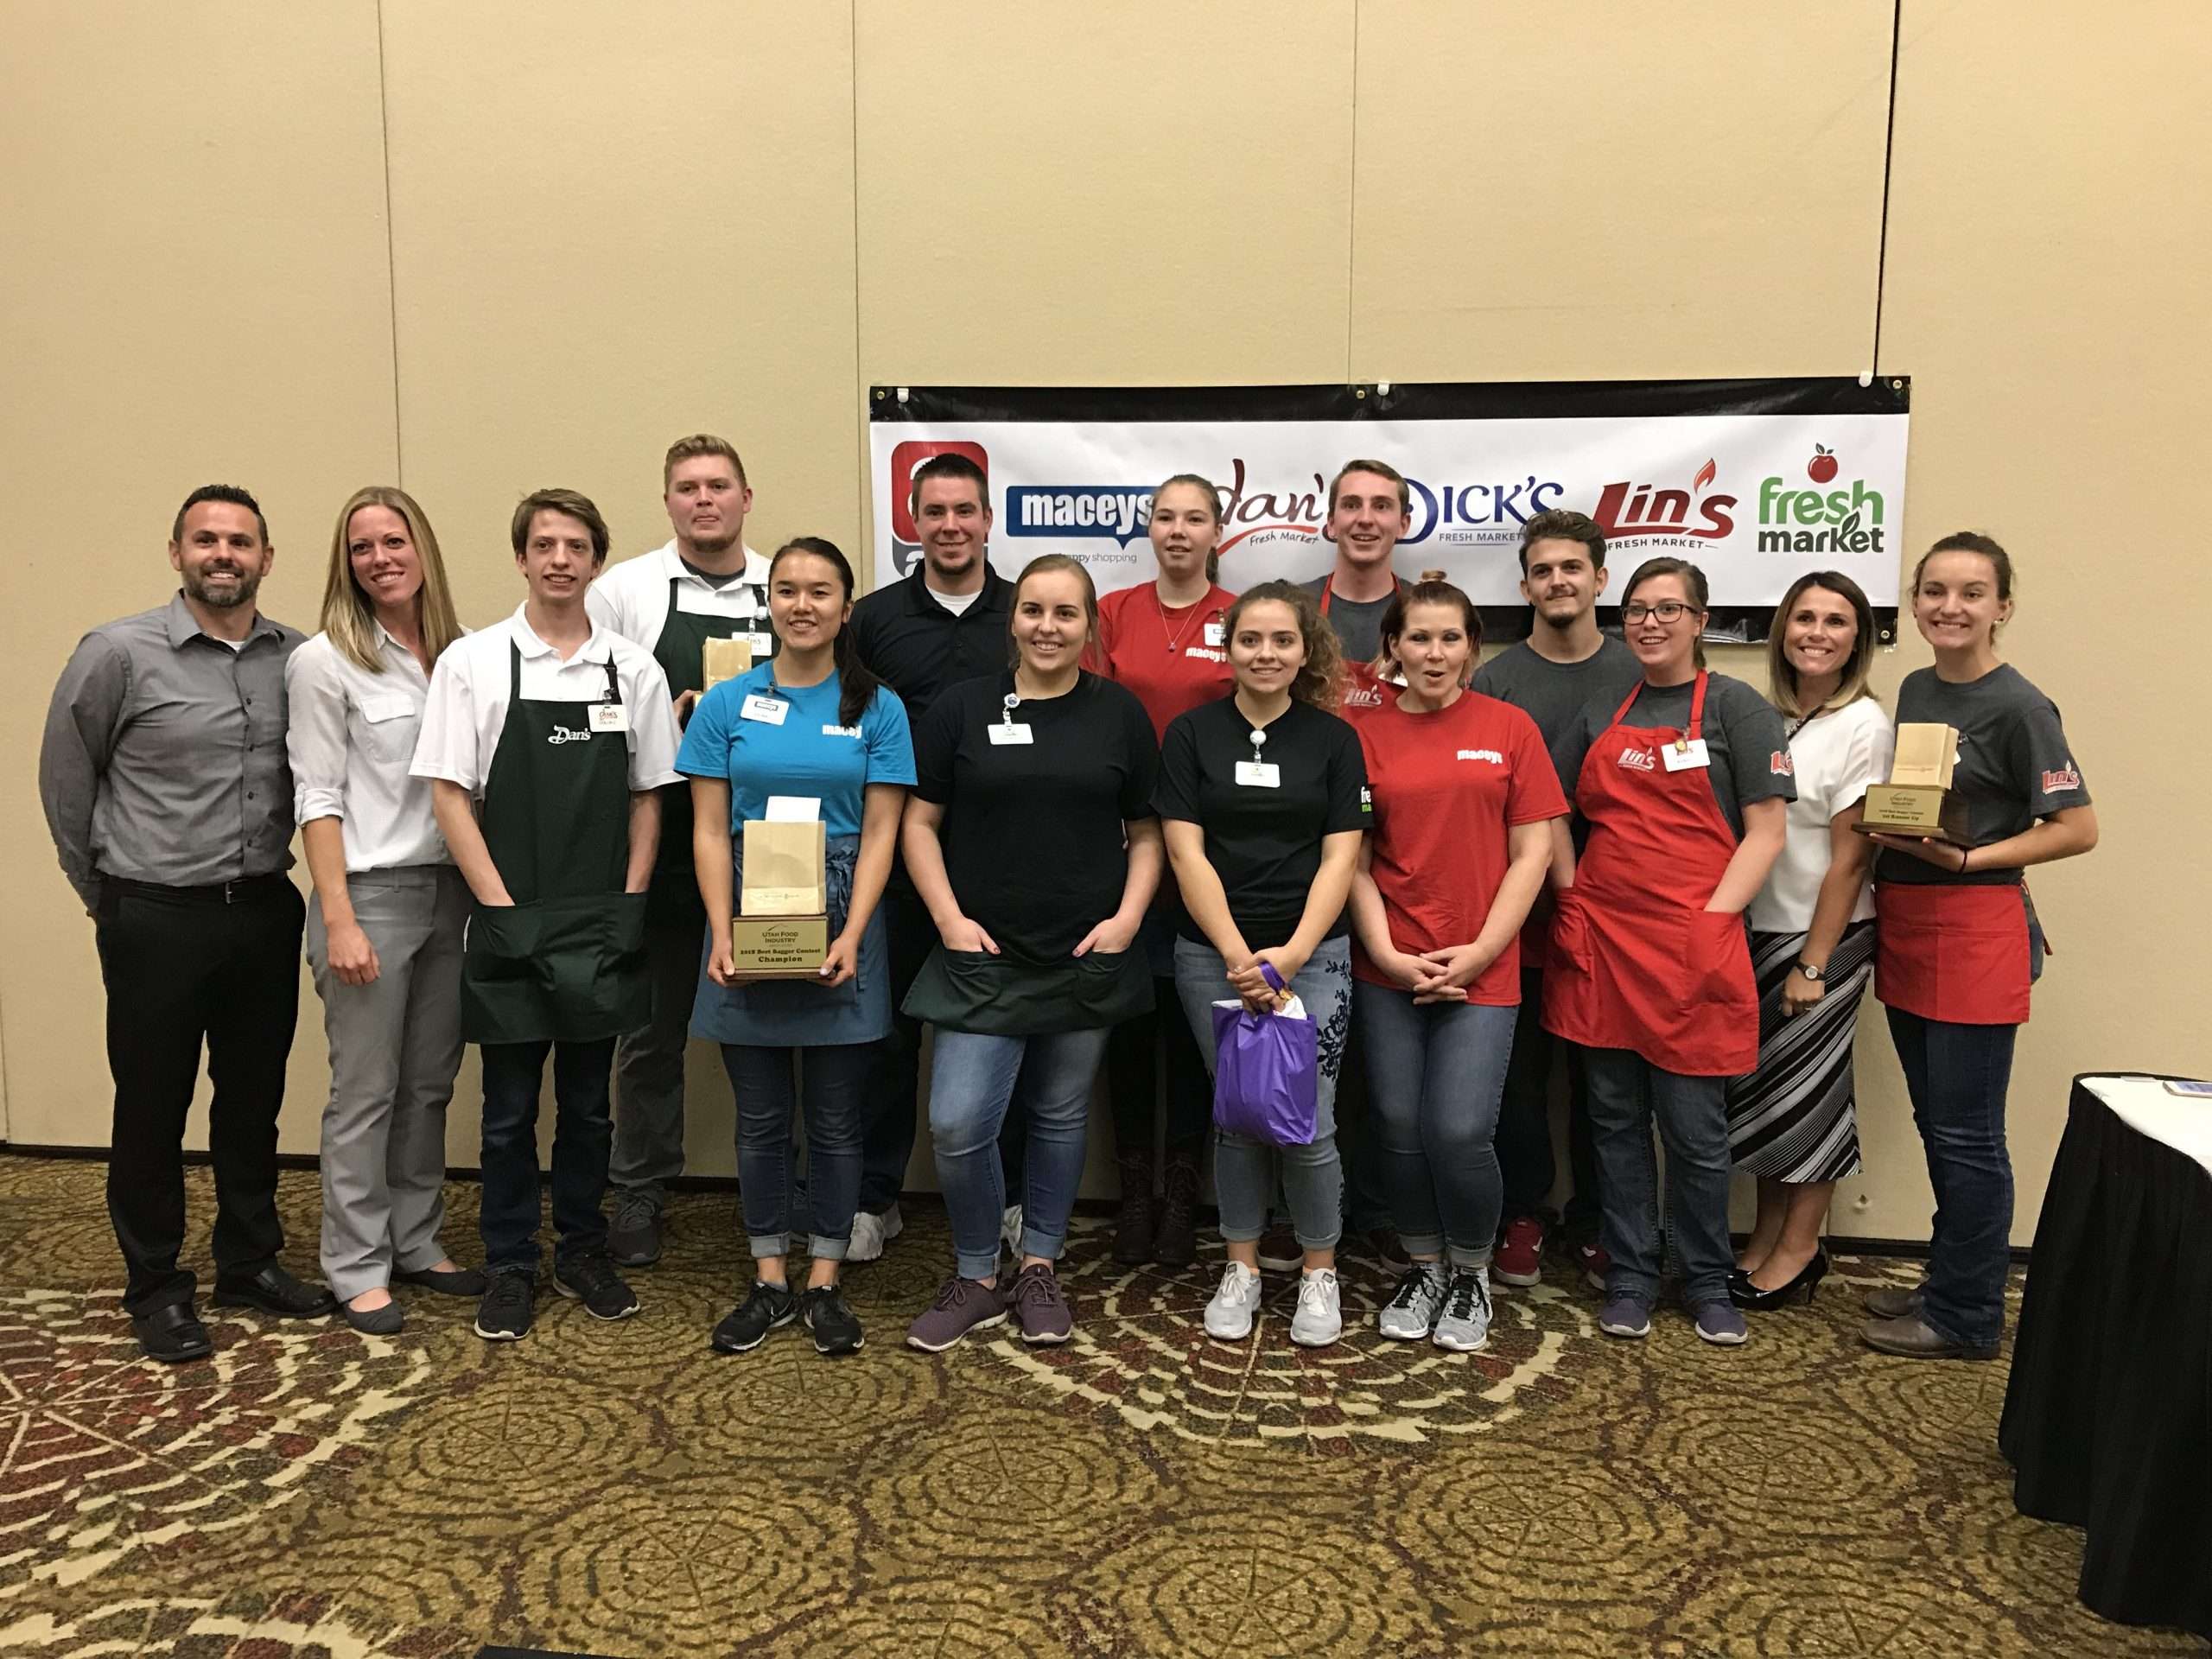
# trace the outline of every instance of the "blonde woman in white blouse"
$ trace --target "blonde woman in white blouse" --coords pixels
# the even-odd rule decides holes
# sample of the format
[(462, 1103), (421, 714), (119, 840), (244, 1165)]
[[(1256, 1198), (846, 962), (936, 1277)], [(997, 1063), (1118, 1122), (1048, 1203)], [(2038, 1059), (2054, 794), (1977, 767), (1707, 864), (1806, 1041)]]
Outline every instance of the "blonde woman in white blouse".
[(1783, 851), (1747, 910), (1760, 1009), (1760, 1050), (1756, 1069), (1729, 1084), (1727, 1098), (1732, 1161), (1758, 1178), (1758, 1217), (1730, 1287), (1739, 1306), (1765, 1310), (1812, 1297), (1828, 1265), (1820, 1243), (1835, 1182), (1860, 1168), (1852, 1057), (1857, 1006), (1873, 974), (1874, 912), (1869, 878), (1873, 843), (1851, 829), (1867, 787), (1887, 778), (1894, 747), (1893, 727), (1866, 684), (1876, 630), (1868, 601), (1855, 581), (1837, 572), (1813, 572), (1796, 580), (1777, 610), (1769, 646), (1771, 696), (1785, 718), (1797, 798), (1787, 811)]
[(417, 503), (399, 489), (373, 486), (357, 491), (337, 516), (321, 615), (322, 629), (288, 661), (289, 751), (298, 818), (316, 894), (307, 922), (306, 954), (325, 1009), (332, 1083), (321, 1131), (321, 1265), (345, 1319), (358, 1330), (385, 1335), (402, 1329), (403, 1315), (391, 1292), (395, 1281), (460, 1297), (481, 1294), (481, 1274), (460, 1268), (441, 1245), (445, 1115), (461, 1057), (460, 978), (467, 894), (435, 823), (429, 781), (409, 775), (432, 664), (461, 633), (434, 531)]

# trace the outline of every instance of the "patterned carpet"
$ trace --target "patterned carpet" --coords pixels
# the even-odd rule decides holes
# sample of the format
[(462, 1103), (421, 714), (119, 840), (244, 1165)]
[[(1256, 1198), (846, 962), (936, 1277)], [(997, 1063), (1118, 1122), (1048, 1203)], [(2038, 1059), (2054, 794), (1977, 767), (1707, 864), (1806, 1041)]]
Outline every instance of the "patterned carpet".
[[(1379, 1342), (1370, 1321), (1335, 1351), (1293, 1350), (1281, 1286), (1251, 1344), (1210, 1344), (1198, 1325), (1220, 1248), (1178, 1278), (1112, 1266), (1103, 1220), (1084, 1217), (1071, 1262), (1078, 1338), (1056, 1352), (982, 1338), (931, 1359), (898, 1340), (949, 1260), (942, 1211), (920, 1202), (887, 1259), (851, 1275), (869, 1345), (851, 1361), (822, 1360), (795, 1329), (743, 1358), (713, 1356), (704, 1337), (734, 1298), (736, 1242), (727, 1195), (681, 1198), (670, 1256), (637, 1276), (644, 1313), (609, 1326), (548, 1295), (529, 1341), (493, 1349), (470, 1334), (466, 1306), (415, 1294), (399, 1337), (239, 1317), (214, 1322), (215, 1360), (174, 1370), (138, 1361), (121, 1314), (99, 1165), (0, 1158), (0, 1650), (16, 1656), (160, 1654), (183, 1659), (445, 1659), (490, 1643), (609, 1655), (1265, 1656), (1934, 1656), (2197, 1654), (2187, 1637), (2102, 1624), (2075, 1602), (2080, 1535), (2017, 1516), (1994, 1440), (2005, 1367), (1889, 1362), (1856, 1344), (1858, 1291), (1909, 1275), (1904, 1264), (1843, 1261), (1815, 1308), (1758, 1319), (1746, 1350), (1711, 1350), (1670, 1310), (1643, 1344), (1598, 1336), (1594, 1301), (1555, 1266), (1543, 1287), (1502, 1295), (1492, 1351), (1469, 1357)], [(313, 1263), (315, 1179), (287, 1174), (283, 1195), (297, 1267)], [(1381, 1269), (1349, 1263), (1346, 1315), (1372, 1313)], [(466, 1255), (473, 1238), (475, 1188), (455, 1184), (448, 1237)], [(205, 1241), (213, 1192), (193, 1172), (194, 1239)]]

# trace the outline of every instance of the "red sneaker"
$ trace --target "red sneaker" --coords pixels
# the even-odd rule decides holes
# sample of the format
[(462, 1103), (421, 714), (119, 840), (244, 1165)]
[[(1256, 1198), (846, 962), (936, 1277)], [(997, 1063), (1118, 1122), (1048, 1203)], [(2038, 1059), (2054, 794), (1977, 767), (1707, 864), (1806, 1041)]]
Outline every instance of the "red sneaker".
[(1592, 1242), (1576, 1246), (1576, 1256), (1586, 1282), (1593, 1289), (1602, 1293), (1607, 1288), (1606, 1276), (1610, 1268), (1610, 1257), (1602, 1247)]
[(1534, 1287), (1541, 1281), (1541, 1260), (1546, 1230), (1541, 1219), (1525, 1215), (1509, 1222), (1496, 1250), (1491, 1265), (1492, 1277), (1505, 1284), (1521, 1287)]

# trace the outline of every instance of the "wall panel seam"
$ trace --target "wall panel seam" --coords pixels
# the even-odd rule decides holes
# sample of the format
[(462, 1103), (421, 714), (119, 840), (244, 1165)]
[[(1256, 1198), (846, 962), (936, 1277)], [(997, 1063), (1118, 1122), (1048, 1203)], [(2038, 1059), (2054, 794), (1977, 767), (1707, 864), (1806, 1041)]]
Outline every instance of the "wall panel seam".
[(1892, 0), (1892, 33), (1885, 140), (1884, 165), (1878, 245), (1877, 289), (1874, 302), (1873, 337), (1868, 367), (1875, 375), (1881, 372), (1880, 346), (1885, 302), (1886, 250), (1890, 216), (1891, 192), (1898, 89), (1903, 0)]
[(1344, 384), (1353, 382), (1357, 294), (1357, 213), (1358, 183), (1357, 166), (1359, 44), (1364, 6), (1363, 0), (1352, 0), (1349, 99), (1350, 123), (1347, 188), (1347, 237)]
[(376, 0), (379, 105), (379, 128), (386, 233), (388, 335), (391, 369), (393, 441), (392, 463), (395, 485), (404, 489), (404, 453), (402, 434), (401, 382), (397, 332), (396, 259), (396, 234), (393, 219), (392, 180), (389, 135), (390, 118), (384, 0)]

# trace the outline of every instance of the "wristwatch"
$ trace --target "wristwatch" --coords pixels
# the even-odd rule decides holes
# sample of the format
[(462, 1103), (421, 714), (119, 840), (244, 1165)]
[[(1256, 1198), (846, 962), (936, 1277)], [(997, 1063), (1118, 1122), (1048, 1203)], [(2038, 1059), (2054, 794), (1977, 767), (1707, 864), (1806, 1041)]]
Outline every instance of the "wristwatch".
[(1818, 982), (1823, 978), (1824, 971), (1822, 968), (1800, 961), (1796, 965), (1796, 971), (1810, 982)]

